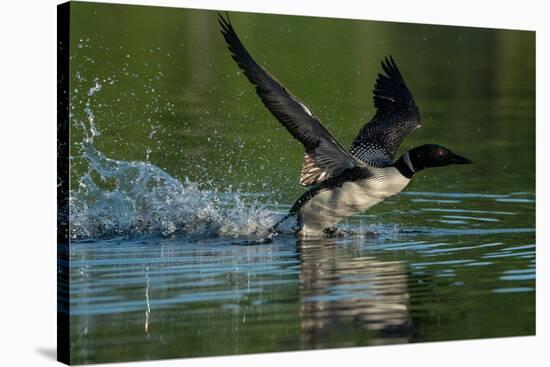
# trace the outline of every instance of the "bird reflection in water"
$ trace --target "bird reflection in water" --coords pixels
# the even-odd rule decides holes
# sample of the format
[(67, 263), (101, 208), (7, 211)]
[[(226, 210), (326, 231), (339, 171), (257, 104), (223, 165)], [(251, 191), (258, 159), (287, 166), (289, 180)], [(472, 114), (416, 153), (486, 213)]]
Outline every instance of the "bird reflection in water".
[[(324, 342), (338, 340), (339, 329), (348, 339), (340, 346), (363, 344), (373, 344), (406, 343), (412, 338), (413, 324), (410, 314), (407, 265), (401, 261), (382, 261), (373, 256), (364, 256), (364, 251), (359, 252), (354, 245), (338, 245), (331, 239), (318, 239), (320, 240), (298, 241), (297, 246), (300, 258), (300, 310), (302, 335), (301, 340), (301, 349), (306, 349), (323, 347)], [(356, 330), (359, 340), (349, 340), (349, 332), (350, 328)]]

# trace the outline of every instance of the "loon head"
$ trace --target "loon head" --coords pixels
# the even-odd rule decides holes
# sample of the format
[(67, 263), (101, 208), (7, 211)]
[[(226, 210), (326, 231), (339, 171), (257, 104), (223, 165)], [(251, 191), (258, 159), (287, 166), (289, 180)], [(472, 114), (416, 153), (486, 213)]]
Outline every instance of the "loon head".
[(412, 149), (407, 152), (412, 168), (415, 172), (425, 168), (438, 167), (454, 164), (469, 164), (473, 163), (471, 160), (456, 154), (449, 150), (449, 149), (439, 145), (433, 144), (427, 144)]

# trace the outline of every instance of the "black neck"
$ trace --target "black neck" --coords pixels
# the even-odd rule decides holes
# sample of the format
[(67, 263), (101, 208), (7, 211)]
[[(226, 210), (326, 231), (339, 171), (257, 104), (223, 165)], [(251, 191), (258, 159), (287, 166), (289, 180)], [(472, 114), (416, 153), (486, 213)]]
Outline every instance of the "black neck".
[(406, 152), (394, 163), (394, 167), (404, 176), (410, 179), (411, 179), (414, 174), (415, 173), (421, 169), (422, 168), (418, 169), (417, 168), (410, 159), (409, 154), (410, 153)]

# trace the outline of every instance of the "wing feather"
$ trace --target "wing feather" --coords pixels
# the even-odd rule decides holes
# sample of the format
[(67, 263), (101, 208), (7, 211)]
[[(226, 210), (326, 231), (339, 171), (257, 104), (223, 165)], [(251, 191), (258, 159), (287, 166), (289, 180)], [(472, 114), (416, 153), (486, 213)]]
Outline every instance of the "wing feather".
[(267, 71), (252, 58), (238, 37), (229, 19), (220, 15), (219, 20), (221, 31), (233, 58), (249, 80), (256, 88), (257, 93), (266, 107), (273, 115), (289, 132), (292, 136), (303, 144), (308, 160), (302, 171), (300, 182), (305, 185), (310, 185), (338, 175), (348, 169), (361, 165), (356, 159), (339, 144), (329, 131), (325, 128), (314, 114)]
[(360, 131), (350, 149), (351, 154), (358, 159), (371, 165), (381, 167), (392, 164), (395, 154), (404, 138), (412, 131), (420, 126), (420, 114), (411, 93), (407, 87), (401, 73), (391, 56), (380, 63), (385, 74), (379, 74), (373, 92), (373, 101), (377, 111), (374, 117)]

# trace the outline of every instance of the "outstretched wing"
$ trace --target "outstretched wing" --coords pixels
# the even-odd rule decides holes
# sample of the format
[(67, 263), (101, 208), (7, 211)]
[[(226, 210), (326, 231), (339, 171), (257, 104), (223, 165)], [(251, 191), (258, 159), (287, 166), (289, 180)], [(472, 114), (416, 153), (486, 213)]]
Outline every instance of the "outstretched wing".
[(374, 166), (381, 167), (393, 164), (394, 156), (404, 138), (413, 130), (420, 127), (420, 114), (413, 98), (392, 56), (381, 63), (383, 69), (386, 75), (379, 74), (373, 93), (373, 99), (377, 112), (370, 122), (363, 127), (354, 141), (350, 150), (351, 154), (362, 161)]
[(306, 151), (306, 161), (300, 177), (300, 183), (304, 185), (310, 185), (338, 175), (347, 169), (355, 167), (360, 163), (338, 143), (328, 130), (324, 128), (318, 119), (312, 112), (261, 66), (255, 61), (242, 44), (229, 20), (220, 15), (219, 20), (223, 35), (233, 58), (251, 83), (256, 86), (256, 91), (264, 104), (268, 109), (291, 134), (296, 139), (302, 143)]

